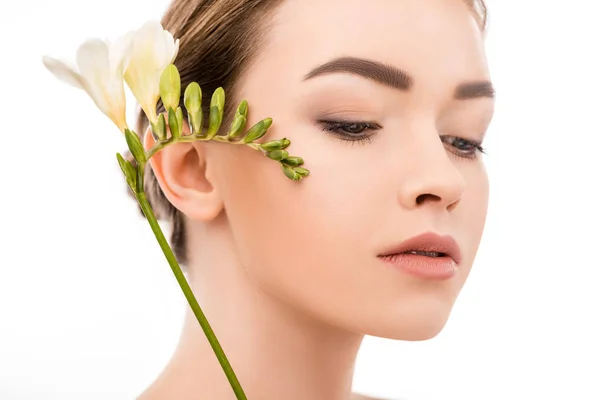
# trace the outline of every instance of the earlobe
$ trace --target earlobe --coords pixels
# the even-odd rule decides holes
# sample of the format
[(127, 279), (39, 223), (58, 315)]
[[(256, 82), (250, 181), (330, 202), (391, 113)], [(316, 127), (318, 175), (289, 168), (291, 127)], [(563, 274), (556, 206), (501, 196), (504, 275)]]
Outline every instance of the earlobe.
[[(207, 165), (203, 147), (197, 143), (178, 143), (169, 145), (152, 156), (149, 163), (165, 196), (171, 204), (190, 219), (198, 221), (208, 221), (214, 219), (223, 210), (223, 202), (219, 193), (207, 174)], [(143, 141), (145, 149), (150, 149), (156, 143), (149, 128), (145, 133)], [(184, 135), (190, 132), (185, 128)]]

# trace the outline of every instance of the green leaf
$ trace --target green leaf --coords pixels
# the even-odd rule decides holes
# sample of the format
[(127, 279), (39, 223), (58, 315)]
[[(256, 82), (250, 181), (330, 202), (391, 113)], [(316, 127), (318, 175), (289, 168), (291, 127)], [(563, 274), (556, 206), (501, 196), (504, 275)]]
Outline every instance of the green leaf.
[(251, 128), (243, 139), (243, 143), (250, 143), (263, 137), (272, 123), (272, 118), (267, 118), (260, 121)]
[(146, 162), (145, 151), (141, 142), (139, 138), (136, 133), (126, 128), (125, 132), (125, 136), (128, 147), (130, 151), (134, 157), (138, 165)]
[(167, 111), (170, 109), (176, 110), (179, 105), (181, 93), (181, 86), (180, 75), (175, 65), (171, 64), (163, 70), (161, 75), (159, 93), (165, 108)]
[(304, 162), (302, 158), (298, 157), (287, 157), (281, 161), (283, 162), (282, 163), (292, 167), (297, 167), (301, 165), (303, 165)]
[(273, 150), (275, 151), (268, 152), (266, 153), (267, 157), (271, 158), (271, 159), (280, 161), (285, 159), (285, 158), (289, 156), (289, 154), (287, 151), (283, 150)]
[(290, 145), (290, 141), (288, 139), (284, 138), (283, 139), (270, 141), (260, 145), (260, 147), (266, 151), (281, 150), (285, 149), (286, 148)]
[(184, 94), (184, 103), (185, 107), (189, 114), (194, 114), (201, 110), (202, 97), (202, 93), (201, 88), (198, 83), (192, 81), (187, 87)]
[(179, 126), (178, 117), (177, 119), (176, 112), (172, 110), (174, 109), (169, 109), (168, 114), (169, 126), (171, 134), (173, 140), (178, 140), (181, 136), (181, 127)]
[(136, 168), (129, 162), (122, 157), (120, 153), (117, 153), (117, 159), (120, 167), (125, 177), (128, 184), (132, 190), (135, 190), (135, 187), (137, 176)]
[(293, 169), (292, 168), (282, 164), (282, 168), (285, 175), (290, 179), (296, 181), (300, 180), (302, 177)]

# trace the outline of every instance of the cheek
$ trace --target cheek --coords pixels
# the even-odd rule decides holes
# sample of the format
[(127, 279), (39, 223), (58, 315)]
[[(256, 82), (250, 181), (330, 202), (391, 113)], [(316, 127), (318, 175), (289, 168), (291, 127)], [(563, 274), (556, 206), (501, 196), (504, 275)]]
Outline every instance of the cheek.
[[(312, 310), (322, 310), (324, 304), (333, 309), (341, 307), (343, 303), (361, 298), (356, 291), (360, 281), (357, 272), (351, 273), (352, 265), (373, 262), (369, 257), (373, 251), (365, 240), (365, 232), (374, 232), (376, 225), (372, 204), (378, 201), (363, 188), (368, 187), (371, 174), (358, 175), (333, 156), (339, 153), (339, 143), (318, 138), (320, 131), (301, 127), (284, 135), (273, 128), (266, 140), (277, 139), (286, 136), (291, 140), (290, 154), (303, 157), (311, 175), (301, 181), (291, 181), (282, 173), (280, 164), (249, 148), (215, 148), (215, 157), (217, 161), (219, 188), (224, 198), (226, 211), (240, 259), (252, 278), (262, 286), (291, 302)], [(357, 255), (365, 258), (357, 261)], [(336, 298), (329, 298), (333, 292)]]
[(467, 191), (465, 195), (466, 203), (464, 208), (473, 210), (470, 218), (465, 218), (472, 226), (474, 231), (474, 236), (480, 237), (485, 224), (487, 214), (489, 199), (489, 182), (487, 173), (484, 164), (482, 163), (472, 170), (467, 176)]
[(489, 182), (485, 167), (482, 162), (479, 166), (468, 166), (464, 174), (467, 184), (467, 188), (460, 208), (456, 210), (456, 227), (462, 238), (462, 242), (465, 249), (465, 268), (468, 273), (475, 258), (481, 239), (487, 216), (489, 196)]

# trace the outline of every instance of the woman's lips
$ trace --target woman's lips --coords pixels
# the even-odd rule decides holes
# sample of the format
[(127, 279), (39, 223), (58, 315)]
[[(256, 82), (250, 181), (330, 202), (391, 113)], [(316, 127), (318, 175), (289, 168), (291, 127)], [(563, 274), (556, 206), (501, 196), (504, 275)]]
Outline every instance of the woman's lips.
[(427, 232), (390, 247), (389, 249), (378, 256), (382, 260), (397, 267), (401, 270), (415, 276), (426, 279), (434, 279), (441, 280), (451, 278), (456, 273), (457, 267), (461, 260), (460, 248), (454, 239), (450, 236), (441, 236), (431, 232)]
[(400, 253), (378, 257), (385, 262), (391, 264), (403, 271), (417, 277), (426, 279), (443, 280), (448, 279), (454, 276), (457, 270), (457, 266), (453, 259), (448, 256), (434, 257), (416, 254), (404, 253)]

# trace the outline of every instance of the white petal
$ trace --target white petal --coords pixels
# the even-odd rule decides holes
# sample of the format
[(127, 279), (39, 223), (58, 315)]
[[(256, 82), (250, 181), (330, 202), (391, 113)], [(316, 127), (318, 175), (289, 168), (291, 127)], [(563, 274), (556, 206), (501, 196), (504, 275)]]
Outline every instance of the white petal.
[(174, 46), (174, 49), (172, 58), (170, 62), (171, 63), (173, 63), (175, 60), (178, 54), (179, 48), (179, 39), (176, 39)]
[(165, 39), (164, 32), (162, 29), (159, 31), (154, 31), (151, 37), (153, 52), (153, 64), (155, 68), (162, 69), (164, 68), (167, 57), (167, 50), (169, 52), (168, 43)]
[(131, 57), (131, 51), (134, 33), (135, 32), (130, 32), (123, 36), (119, 38), (110, 46), (109, 51), (109, 66), (111, 73), (119, 74), (123, 74)]
[(44, 56), (42, 60), (45, 67), (56, 77), (60, 80), (68, 84), (78, 88), (83, 89), (85, 85), (80, 74), (76, 72), (75, 68), (70, 66), (66, 63), (48, 56)]
[(163, 54), (162, 67), (164, 68), (171, 63), (176, 58), (172, 55), (175, 54), (176, 48), (175, 42), (172, 35), (169, 31), (165, 30), (163, 33), (164, 52)]
[(109, 64), (109, 52), (107, 44), (103, 41), (99, 39), (90, 39), (82, 44), (77, 51), (77, 62), (81, 76), (88, 81), (88, 77), (94, 77), (100, 74), (108, 74)]
[(137, 31), (140, 32), (144, 32), (144, 35), (147, 35), (153, 32), (162, 32), (163, 30), (162, 24), (157, 20), (150, 20), (146, 22), (142, 25), (142, 27)]
[(152, 44), (156, 44), (163, 38), (161, 37), (163, 30), (162, 25), (158, 21), (152, 20), (145, 23), (135, 34), (137, 42), (144, 43), (144, 45)]
[(107, 92), (111, 89), (108, 87), (110, 78), (109, 67), (109, 58), (108, 47), (105, 42), (99, 39), (92, 39), (83, 43), (79, 48), (77, 52), (77, 62), (82, 77), (85, 81), (87, 87), (86, 90), (101, 111), (108, 115), (111, 113), (111, 108), (110, 99), (107, 98)]

